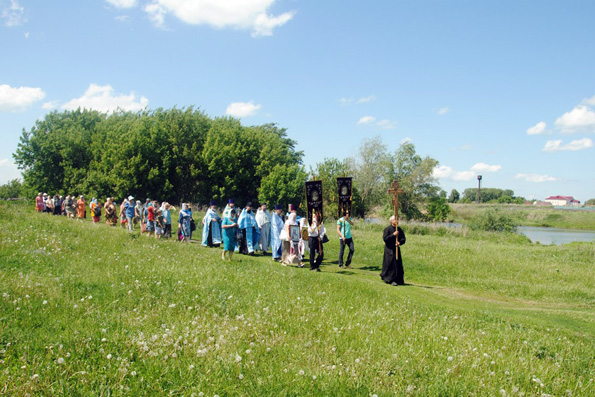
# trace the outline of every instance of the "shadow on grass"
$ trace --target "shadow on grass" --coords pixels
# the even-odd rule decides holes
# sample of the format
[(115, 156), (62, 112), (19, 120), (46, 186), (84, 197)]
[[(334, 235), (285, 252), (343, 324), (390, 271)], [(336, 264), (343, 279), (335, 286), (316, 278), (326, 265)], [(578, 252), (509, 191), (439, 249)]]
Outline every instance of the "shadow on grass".
[(357, 269), (362, 270), (375, 271), (379, 271), (381, 270), (381, 266), (366, 266), (364, 267), (360, 267)]

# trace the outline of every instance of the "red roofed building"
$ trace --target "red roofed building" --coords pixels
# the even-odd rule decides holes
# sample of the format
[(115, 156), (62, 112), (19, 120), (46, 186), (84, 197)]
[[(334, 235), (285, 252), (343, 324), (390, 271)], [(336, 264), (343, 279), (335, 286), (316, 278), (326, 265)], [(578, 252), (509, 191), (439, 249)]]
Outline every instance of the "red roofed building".
[(574, 199), (574, 197), (570, 196), (551, 196), (547, 198), (546, 197), (545, 202), (551, 203), (554, 206), (578, 206), (580, 205), (580, 201)]

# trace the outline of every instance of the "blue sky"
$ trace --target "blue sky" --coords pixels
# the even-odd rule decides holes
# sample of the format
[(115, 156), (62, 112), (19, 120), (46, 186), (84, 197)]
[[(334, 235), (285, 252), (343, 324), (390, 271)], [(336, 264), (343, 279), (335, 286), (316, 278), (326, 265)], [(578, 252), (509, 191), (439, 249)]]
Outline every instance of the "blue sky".
[(86, 107), (110, 112), (119, 107), (131, 110), (195, 106), (212, 116), (234, 115), (246, 126), (274, 122), (285, 128), (305, 153), (304, 164), (312, 166), (326, 157), (344, 158), (355, 155), (363, 139), (380, 136), (392, 152), (405, 140), (412, 140), (419, 155), (435, 157), (440, 163), (435, 173), (443, 190), (459, 189), (477, 186), (476, 174), (483, 174), (483, 187), (513, 189), (521, 197), (543, 199), (550, 195), (571, 195), (583, 202), (595, 195), (595, 1), (418, 1), (180, 0), (80, 0), (76, 1), (0, 0), (0, 140), (0, 184), (19, 176), (11, 158), (23, 128), (29, 129), (49, 111)]

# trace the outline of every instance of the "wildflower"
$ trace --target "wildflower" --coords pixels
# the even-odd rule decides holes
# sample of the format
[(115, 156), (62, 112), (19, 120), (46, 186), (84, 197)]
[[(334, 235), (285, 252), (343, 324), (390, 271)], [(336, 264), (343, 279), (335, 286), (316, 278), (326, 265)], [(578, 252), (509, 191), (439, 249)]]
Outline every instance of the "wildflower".
[(47, 300), (45, 300), (41, 303), (44, 305), (46, 305), (48, 303)]
[(109, 354), (105, 357), (109, 360), (113, 359), (112, 358), (112, 354), (111, 353)]
[(302, 370), (300, 370), (299, 373), (299, 375), (303, 375), (306, 373)]
[(238, 378), (241, 380), (245, 378), (244, 377), (243, 374), (239, 374)]
[(451, 361), (453, 361), (453, 357), (451, 356), (450, 356), (446, 359), (450, 362)]
[(61, 357), (57, 359), (57, 363), (60, 365), (63, 365), (65, 362), (64, 358)]
[(314, 375), (312, 376), (313, 380), (316, 380), (317, 376), (316, 378), (316, 375)]
[(235, 359), (236, 363), (239, 363), (242, 359), (242, 357), (238, 355), (236, 355)]

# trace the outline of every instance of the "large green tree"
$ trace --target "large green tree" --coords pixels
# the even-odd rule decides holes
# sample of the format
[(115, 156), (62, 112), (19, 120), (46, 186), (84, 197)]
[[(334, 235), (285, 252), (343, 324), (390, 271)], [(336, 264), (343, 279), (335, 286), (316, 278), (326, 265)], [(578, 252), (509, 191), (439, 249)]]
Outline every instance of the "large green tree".
[(422, 219), (424, 208), (430, 199), (437, 196), (440, 190), (436, 179), (433, 175), (434, 168), (438, 165), (438, 161), (428, 156), (422, 157), (416, 153), (414, 144), (410, 142), (404, 142), (396, 151), (388, 171), (389, 180), (397, 180), (404, 192), (399, 197), (401, 214), (408, 219)]

